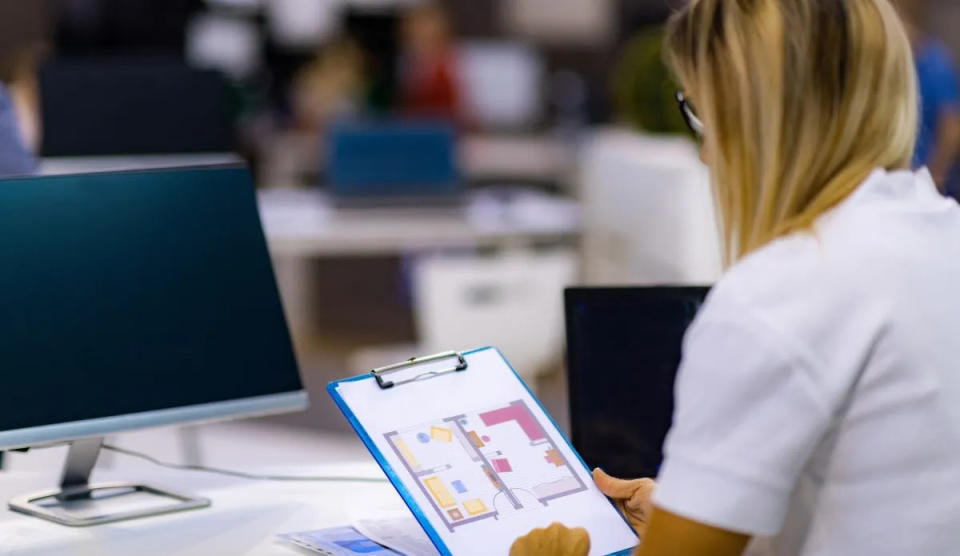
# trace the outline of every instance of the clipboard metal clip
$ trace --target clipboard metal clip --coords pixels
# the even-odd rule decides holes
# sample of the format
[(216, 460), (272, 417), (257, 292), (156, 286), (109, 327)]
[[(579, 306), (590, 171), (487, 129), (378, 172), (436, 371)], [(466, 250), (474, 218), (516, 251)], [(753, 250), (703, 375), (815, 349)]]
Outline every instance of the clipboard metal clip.
[[(468, 368), (468, 364), (463, 354), (451, 351), (424, 357), (414, 358), (402, 362), (372, 370), (371, 372), (381, 389), (388, 389), (398, 385), (410, 383), (445, 374), (463, 371)], [(398, 381), (384, 380), (385, 375), (420, 365), (444, 360), (447, 359), (456, 359), (456, 364), (451, 368), (425, 372), (411, 378)]]

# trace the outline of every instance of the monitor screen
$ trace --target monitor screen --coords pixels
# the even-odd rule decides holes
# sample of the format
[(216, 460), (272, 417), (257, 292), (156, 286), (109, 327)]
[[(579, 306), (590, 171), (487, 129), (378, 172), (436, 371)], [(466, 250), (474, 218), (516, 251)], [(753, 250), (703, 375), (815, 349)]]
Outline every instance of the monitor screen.
[(621, 477), (655, 477), (661, 464), (663, 443), (672, 421), (674, 380), (680, 362), (682, 339), (706, 295), (707, 288), (577, 288), (566, 291), (566, 310), (568, 345), (568, 375), (573, 443), (588, 465)]
[(177, 60), (163, 57), (83, 57), (55, 59), (45, 64), (40, 71), (41, 104), (43, 117), (42, 154), (47, 157), (230, 152), (235, 151), (234, 100), (229, 85), (222, 75), (214, 71), (194, 69)]
[(297, 392), (302, 388), (257, 209), (254, 191), (248, 172), (240, 168), (205, 168), (58, 176), (0, 180), (0, 362), (4, 381), (0, 393), (0, 446), (5, 446), (4, 432), (87, 420)]

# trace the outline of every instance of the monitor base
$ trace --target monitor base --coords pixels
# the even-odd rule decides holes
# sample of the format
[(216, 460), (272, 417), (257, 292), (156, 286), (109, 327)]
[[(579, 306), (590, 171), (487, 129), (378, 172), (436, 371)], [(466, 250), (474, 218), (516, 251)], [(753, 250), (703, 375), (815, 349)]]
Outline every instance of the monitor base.
[[(201, 508), (210, 506), (211, 500), (168, 491), (152, 486), (120, 482), (89, 485), (89, 478), (102, 445), (102, 439), (74, 441), (70, 446), (60, 488), (16, 498), (9, 502), (9, 508), (14, 511), (51, 521), (65, 526), (83, 527)], [(146, 498), (163, 499), (163, 503), (158, 504), (152, 499), (148, 505), (138, 504), (132, 508), (129, 503), (134, 501), (141, 502)], [(124, 509), (116, 510), (109, 506), (121, 504)]]

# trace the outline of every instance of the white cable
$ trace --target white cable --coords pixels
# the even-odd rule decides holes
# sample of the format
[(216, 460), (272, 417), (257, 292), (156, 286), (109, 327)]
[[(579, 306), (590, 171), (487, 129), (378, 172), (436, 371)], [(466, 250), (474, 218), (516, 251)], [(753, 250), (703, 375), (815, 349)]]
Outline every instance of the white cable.
[(383, 483), (388, 481), (384, 478), (360, 477), (352, 476), (299, 476), (265, 475), (216, 468), (197, 465), (168, 463), (159, 460), (149, 455), (105, 443), (101, 448), (120, 454), (141, 459), (161, 467), (184, 471), (204, 472), (251, 480), (294, 482), (348, 482), (371, 483)]

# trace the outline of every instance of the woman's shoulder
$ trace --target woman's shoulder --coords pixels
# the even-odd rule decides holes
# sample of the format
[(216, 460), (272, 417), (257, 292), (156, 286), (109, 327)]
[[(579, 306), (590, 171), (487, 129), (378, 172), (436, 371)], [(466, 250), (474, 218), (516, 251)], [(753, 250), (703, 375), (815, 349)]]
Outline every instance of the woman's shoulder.
[(817, 372), (839, 389), (856, 369), (854, 363), (880, 338), (898, 334), (911, 335), (912, 315), (921, 307), (933, 306), (949, 298), (950, 284), (960, 283), (960, 208), (937, 194), (925, 173), (879, 173), (848, 200), (817, 223), (814, 230), (792, 234), (764, 246), (732, 266), (717, 283), (701, 313), (702, 321), (720, 321), (756, 331), (758, 338), (772, 338), (817, 362)]
[(830, 329), (840, 332), (849, 323), (860, 319), (861, 313), (875, 312), (886, 295), (887, 286), (875, 276), (877, 260), (884, 258), (869, 249), (861, 250), (849, 243), (851, 238), (829, 233), (821, 234), (812, 231), (795, 233), (774, 241), (749, 255), (728, 269), (712, 290), (702, 314), (704, 319), (715, 319), (731, 322), (738, 322), (781, 338), (786, 342), (799, 346), (805, 351), (816, 352), (822, 336)]
[(786, 299), (826, 293), (817, 284), (823, 285), (827, 274), (831, 272), (822, 243), (811, 233), (796, 233), (776, 240), (748, 255), (730, 267), (723, 275), (712, 290), (709, 299), (711, 305), (731, 308), (748, 306), (760, 310), (768, 305), (776, 305)]
[(940, 196), (927, 171), (914, 172), (877, 170), (846, 200), (819, 219), (811, 230), (796, 232), (776, 240), (750, 254), (729, 268), (715, 288), (715, 297), (719, 300), (731, 298), (758, 308), (773, 311), (780, 307), (803, 302), (812, 308), (844, 306), (854, 308), (857, 303), (875, 305), (878, 300), (895, 294), (902, 287), (912, 288), (922, 283), (927, 267), (935, 266), (945, 253), (955, 250), (960, 243), (960, 211), (955, 202)]
[(835, 399), (849, 384), (856, 372), (838, 346), (853, 354), (866, 350), (870, 339), (883, 329), (883, 308), (871, 308), (871, 303), (862, 297), (862, 290), (869, 285), (869, 279), (857, 284), (859, 274), (849, 272), (847, 265), (839, 265), (826, 254), (822, 244), (811, 234), (795, 234), (776, 241), (755, 252), (730, 268), (712, 290), (688, 335), (685, 353), (709, 344), (711, 351), (724, 344), (728, 352), (736, 346), (740, 355), (729, 365), (717, 364), (728, 372), (736, 372), (740, 366), (764, 366), (786, 369), (801, 374), (825, 404)]

